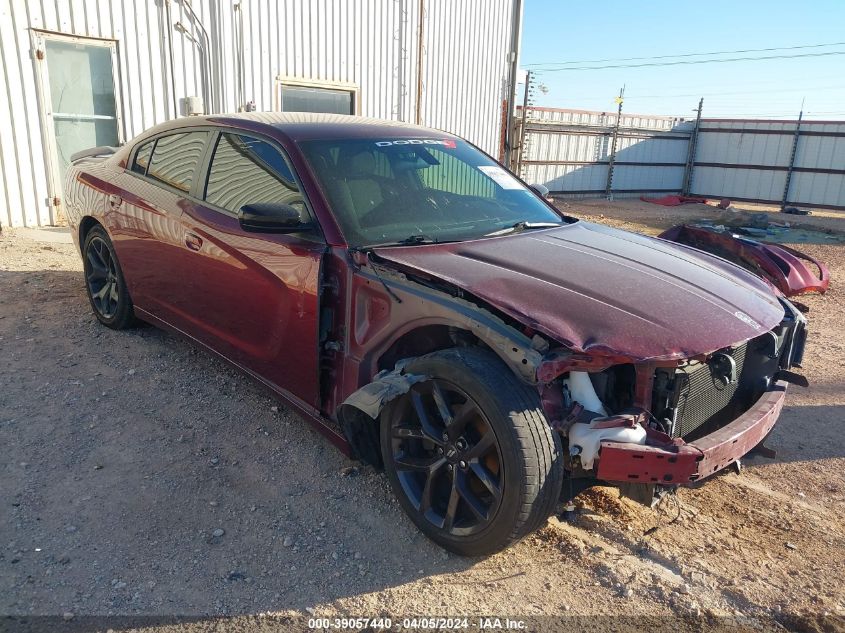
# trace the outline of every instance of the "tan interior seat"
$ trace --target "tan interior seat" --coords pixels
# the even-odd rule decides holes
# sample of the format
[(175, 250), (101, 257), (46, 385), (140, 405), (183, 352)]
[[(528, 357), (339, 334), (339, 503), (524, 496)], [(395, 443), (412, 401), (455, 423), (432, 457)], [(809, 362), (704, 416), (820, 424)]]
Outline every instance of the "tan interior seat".
[(380, 184), (376, 178), (376, 161), (373, 152), (365, 150), (352, 155), (347, 161), (342, 161), (347, 163), (338, 165), (342, 171), (344, 180), (349, 191), (353, 208), (358, 220), (384, 200)]

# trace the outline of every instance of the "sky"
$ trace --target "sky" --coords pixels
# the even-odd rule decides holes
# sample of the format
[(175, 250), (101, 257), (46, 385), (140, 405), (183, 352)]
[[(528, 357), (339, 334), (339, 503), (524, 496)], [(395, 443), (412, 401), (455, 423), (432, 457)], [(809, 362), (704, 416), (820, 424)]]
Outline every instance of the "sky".
[[(700, 96), (704, 98), (703, 117), (796, 118), (804, 99), (804, 118), (845, 120), (845, 0), (773, 1), (746, 0), (660, 1), (605, 0), (601, 2), (561, 0), (524, 0), (523, 30), (520, 68), (537, 71), (536, 80), (548, 89), (548, 93), (537, 92), (533, 105), (604, 111), (617, 109), (614, 99), (625, 85), (624, 113), (694, 117)], [(814, 55), (789, 59), (579, 70), (550, 70), (556, 68), (643, 64), (779, 55)], [(789, 47), (785, 50), (615, 61), (635, 57), (647, 58), (727, 51)], [(615, 60), (576, 63), (585, 60)], [(842, 43), (833, 47), (816, 45)], [(842, 55), (818, 55), (837, 52)]]

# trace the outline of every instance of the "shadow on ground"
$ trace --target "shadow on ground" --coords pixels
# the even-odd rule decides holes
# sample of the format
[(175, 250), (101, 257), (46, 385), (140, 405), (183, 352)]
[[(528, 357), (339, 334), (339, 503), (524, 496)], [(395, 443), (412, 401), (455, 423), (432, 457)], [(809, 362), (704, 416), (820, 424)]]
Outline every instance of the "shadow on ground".
[[(183, 341), (149, 326), (119, 333), (106, 329), (92, 319), (79, 272), (42, 270), (34, 272), (0, 272), (0, 333), (3, 356), (0, 372), (0, 441), (8, 457), (0, 470), (0, 612), (16, 614), (82, 613), (97, 614), (241, 614), (302, 609), (318, 604), (384, 590), (429, 577), (467, 569), (480, 561), (450, 556), (424, 538), (401, 513), (382, 474), (355, 466), (298, 417), (278, 407), (262, 390), (227, 365)], [(804, 461), (845, 456), (845, 445), (806, 430), (825, 428), (833, 439), (842, 406), (789, 406), (770, 442), (782, 461)], [(493, 572), (480, 585), (497, 580)]]

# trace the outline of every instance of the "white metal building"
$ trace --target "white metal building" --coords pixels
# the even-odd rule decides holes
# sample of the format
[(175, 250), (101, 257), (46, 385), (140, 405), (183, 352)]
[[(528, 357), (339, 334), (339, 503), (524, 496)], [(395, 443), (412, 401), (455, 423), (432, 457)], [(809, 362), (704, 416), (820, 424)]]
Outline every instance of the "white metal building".
[(70, 154), (87, 147), (122, 143), (156, 123), (195, 112), (229, 112), (247, 109), (340, 112), (419, 123), (462, 135), (497, 157), (504, 143), (504, 113), (511, 101), (519, 42), (520, 0), (0, 0), (0, 54), (4, 73), (0, 85), (0, 119), (6, 126), (0, 138), (0, 224), (15, 226), (53, 225), (61, 219), (62, 179)]

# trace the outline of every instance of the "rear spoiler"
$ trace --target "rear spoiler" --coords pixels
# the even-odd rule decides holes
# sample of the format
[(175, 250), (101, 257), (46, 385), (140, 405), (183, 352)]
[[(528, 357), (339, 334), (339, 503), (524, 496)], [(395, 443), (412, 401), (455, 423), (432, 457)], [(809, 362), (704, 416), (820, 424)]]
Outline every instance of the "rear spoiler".
[(113, 155), (118, 149), (117, 147), (109, 146), (99, 146), (97, 147), (89, 148), (72, 154), (69, 161), (72, 163), (85, 158)]

